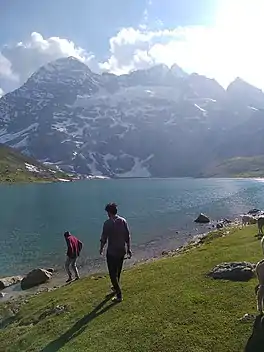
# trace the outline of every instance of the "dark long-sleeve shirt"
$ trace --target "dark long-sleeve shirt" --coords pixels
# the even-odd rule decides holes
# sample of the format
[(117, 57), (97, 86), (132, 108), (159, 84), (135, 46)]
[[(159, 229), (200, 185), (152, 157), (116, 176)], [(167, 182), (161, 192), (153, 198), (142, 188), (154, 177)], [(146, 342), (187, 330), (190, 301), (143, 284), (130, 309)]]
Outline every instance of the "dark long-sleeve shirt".
[(124, 256), (126, 253), (126, 244), (129, 245), (130, 243), (130, 233), (127, 222), (125, 219), (117, 215), (113, 218), (106, 220), (104, 224), (101, 239), (102, 246), (108, 243), (107, 254), (113, 256)]
[(72, 235), (71, 235), (67, 237), (66, 236), (67, 250), (67, 256), (71, 258), (75, 258), (79, 256), (83, 245), (81, 241), (79, 239)]

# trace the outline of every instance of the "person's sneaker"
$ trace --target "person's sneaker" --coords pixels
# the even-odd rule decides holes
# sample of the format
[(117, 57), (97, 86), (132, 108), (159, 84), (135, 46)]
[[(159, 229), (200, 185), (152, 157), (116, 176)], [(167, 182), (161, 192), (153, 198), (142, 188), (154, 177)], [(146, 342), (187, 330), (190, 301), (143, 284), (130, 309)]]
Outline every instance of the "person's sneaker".
[(118, 303), (122, 302), (123, 298), (122, 300), (122, 297), (118, 297), (116, 296), (112, 298), (112, 302), (114, 303)]
[(72, 278), (68, 278), (66, 281), (66, 283), (68, 283), (72, 281)]
[(80, 279), (80, 277), (76, 277), (75, 280), (76, 281)]

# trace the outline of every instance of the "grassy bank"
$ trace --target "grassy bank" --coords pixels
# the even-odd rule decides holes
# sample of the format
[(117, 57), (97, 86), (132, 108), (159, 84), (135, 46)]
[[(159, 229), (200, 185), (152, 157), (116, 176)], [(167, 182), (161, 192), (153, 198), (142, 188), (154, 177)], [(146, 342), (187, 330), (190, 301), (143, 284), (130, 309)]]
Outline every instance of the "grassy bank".
[[(33, 297), (26, 303), (22, 305), (16, 316), (10, 317), (8, 325), (0, 330), (0, 351), (42, 351), (46, 352), (65, 351), (121, 351), (146, 352), (150, 351), (205, 352), (234, 352), (239, 351), (256, 352), (264, 350), (263, 337), (261, 346), (257, 335), (249, 341), (252, 331), (253, 323), (243, 323), (238, 320), (246, 313), (256, 313), (254, 290), (256, 279), (244, 283), (238, 282), (218, 281), (208, 278), (204, 275), (216, 264), (226, 261), (239, 261), (244, 260), (256, 262), (262, 257), (259, 241), (254, 237), (257, 227), (249, 227), (242, 230), (231, 230), (229, 235), (207, 242), (199, 248), (194, 248), (183, 254), (138, 266), (126, 271), (123, 276), (124, 301), (118, 305), (113, 305), (104, 299), (109, 287), (108, 277), (103, 277), (97, 280), (93, 278), (85, 278), (77, 282), (54, 291)], [(66, 306), (66, 311), (59, 315), (53, 314), (48, 315), (56, 305)], [(14, 304), (1, 305), (1, 314), (7, 316)]]
[(0, 183), (20, 183), (41, 182), (39, 183), (48, 182), (56, 182), (61, 178), (66, 179), (70, 179), (70, 177), (64, 173), (56, 170), (52, 170), (42, 164), (31, 158), (21, 154), (16, 150), (0, 144)]

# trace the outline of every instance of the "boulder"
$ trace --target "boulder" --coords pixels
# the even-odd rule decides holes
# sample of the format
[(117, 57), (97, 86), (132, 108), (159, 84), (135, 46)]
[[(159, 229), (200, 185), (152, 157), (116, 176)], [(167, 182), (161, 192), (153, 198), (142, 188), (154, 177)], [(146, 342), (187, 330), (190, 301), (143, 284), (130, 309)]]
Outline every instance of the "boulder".
[(209, 217), (202, 213), (197, 217), (198, 218), (194, 221), (197, 223), (209, 223), (210, 221)]
[(2, 290), (8, 287), (18, 283), (22, 281), (23, 277), (19, 276), (10, 276), (12, 277), (8, 277), (2, 278), (0, 280), (0, 290)]
[(220, 229), (224, 227), (224, 224), (222, 223), (217, 223), (216, 226), (217, 229)]
[(169, 254), (169, 252), (165, 250), (163, 251), (162, 252), (162, 256), (168, 256)]
[(251, 209), (250, 212), (249, 210), (247, 214), (252, 215), (254, 215), (252, 216), (256, 215), (261, 212), (261, 210), (254, 208), (255, 209)]
[(215, 279), (220, 279), (236, 281), (247, 281), (253, 277), (254, 275), (254, 271), (255, 265), (251, 263), (247, 262), (232, 262), (228, 263), (223, 263), (218, 265), (209, 272), (208, 276), (209, 276)]
[(21, 286), (22, 290), (28, 289), (38, 285), (42, 284), (46, 282), (52, 277), (52, 273), (49, 272), (49, 271), (39, 268), (33, 270), (25, 276), (21, 282)]
[(55, 269), (53, 268), (49, 268), (45, 270), (49, 272), (51, 273), (54, 273), (55, 271)]

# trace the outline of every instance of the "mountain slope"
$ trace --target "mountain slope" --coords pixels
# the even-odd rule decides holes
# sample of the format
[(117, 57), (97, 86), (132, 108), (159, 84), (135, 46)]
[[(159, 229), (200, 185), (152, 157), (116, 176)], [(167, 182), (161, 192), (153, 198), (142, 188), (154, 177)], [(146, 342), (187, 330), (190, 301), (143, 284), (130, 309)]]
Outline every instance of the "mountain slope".
[(200, 176), (205, 177), (223, 177), (227, 176), (234, 177), (264, 177), (264, 155), (258, 155), (260, 156), (244, 157), (236, 157), (225, 160), (214, 164), (209, 166)]
[(69, 179), (69, 177), (63, 173), (50, 169), (33, 159), (25, 156), (18, 152), (6, 146), (0, 145), (0, 182), (35, 182), (54, 181), (58, 181), (60, 178)]
[(238, 79), (225, 90), (214, 80), (197, 74), (188, 75), (175, 65), (170, 69), (163, 65), (118, 76), (106, 73), (99, 75), (94, 73), (84, 64), (73, 58), (63, 58), (44, 66), (34, 73), (22, 87), (0, 99), (0, 143), (4, 143), (40, 161), (53, 163), (66, 171), (87, 174), (121, 177), (154, 177), (196, 176), (215, 163), (238, 156), (245, 157), (264, 155), (263, 133), (264, 129), (264, 93), (243, 81)]

